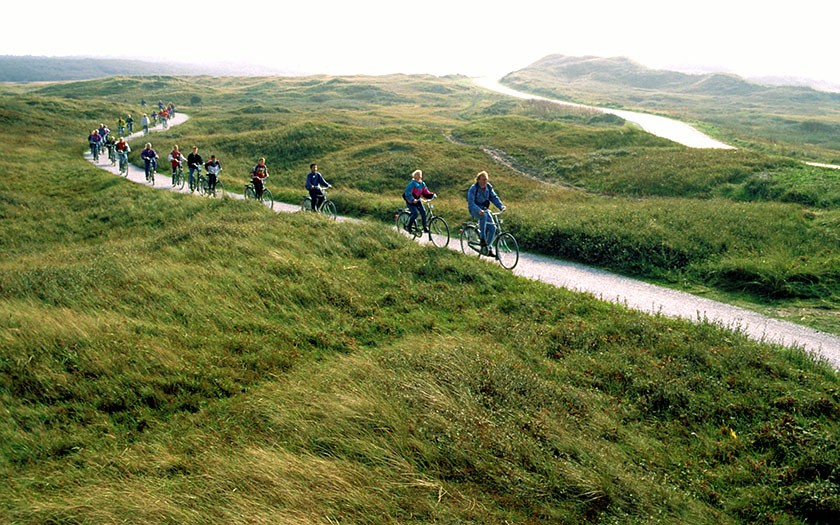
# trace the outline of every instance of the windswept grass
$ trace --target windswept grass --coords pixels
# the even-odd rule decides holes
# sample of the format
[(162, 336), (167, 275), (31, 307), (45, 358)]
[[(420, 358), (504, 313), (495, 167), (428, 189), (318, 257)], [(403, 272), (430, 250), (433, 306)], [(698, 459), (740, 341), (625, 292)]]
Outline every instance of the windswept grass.
[[(498, 267), (413, 243), (377, 222), (331, 223), (310, 214), (275, 214), (244, 201), (201, 199), (151, 190), (98, 170), (81, 159), (88, 123), (76, 121), (77, 99), (54, 95), (61, 85), (38, 87), (51, 95), (5, 93), (10, 120), (0, 128), (6, 151), (0, 171), (0, 402), (5, 414), (0, 420), (0, 522), (19, 523), (653, 523), (829, 523), (840, 511), (837, 439), (840, 428), (840, 390), (836, 371), (797, 350), (764, 345), (715, 326), (640, 314), (593, 298), (516, 278)], [(327, 79), (222, 79), (210, 86), (183, 85), (176, 79), (139, 79), (147, 100), (166, 98), (166, 84), (181, 97), (201, 96), (188, 124), (151, 140), (197, 144), (223, 154), (227, 181), (244, 181), (243, 169), (267, 148), (319, 148), (316, 127), (343, 144), (316, 161), (344, 169), (326, 173), (344, 210), (380, 218), (394, 208), (408, 167), (420, 163), (438, 188), (463, 189), (476, 165), (487, 162), (479, 149), (445, 140), (446, 123), (469, 118), (495, 102), (450, 80), (403, 78), (342, 80), (322, 86), (333, 97), (380, 97), (388, 101), (375, 109), (339, 110), (308, 125), (307, 97), (286, 92), (321, 86)], [(815, 211), (800, 224), (792, 204), (675, 198), (668, 208), (554, 187), (500, 168), (494, 176), (512, 208), (509, 221), (523, 239), (553, 238), (553, 231), (581, 231), (576, 243), (589, 243), (579, 218), (602, 216), (592, 227), (592, 238), (610, 239), (623, 230), (657, 230), (643, 222), (656, 215), (668, 231), (683, 231), (693, 211), (708, 206), (729, 219), (734, 205), (744, 217), (715, 241), (684, 234), (657, 260), (637, 267), (703, 264), (724, 242), (742, 242), (745, 226), (783, 213), (795, 228), (768, 238), (764, 229), (752, 233), (755, 249), (831, 224), (832, 210)], [(228, 115), (212, 101), (241, 101), (243, 91), (266, 104), (274, 90), (298, 104), (262, 115), (264, 143), (244, 115), (233, 141), (223, 130)], [(275, 163), (274, 187), (293, 201), (299, 196), (300, 157)], [(660, 231), (636, 255), (591, 250), (634, 271), (633, 257), (649, 257)], [(26, 108), (39, 137), (38, 143), (16, 133), (18, 111)], [(553, 230), (532, 202), (559, 205)], [(462, 208), (461, 196), (445, 197), (440, 207), (455, 218)], [(112, 110), (113, 103), (94, 95), (86, 106)], [(821, 241), (804, 236), (801, 251), (812, 253)], [(53, 110), (33, 110), (29, 100), (49, 101)], [(33, 172), (31, 159), (44, 150), (52, 151)], [(140, 100), (133, 91), (106, 96)], [(249, 144), (240, 154), (227, 152), (236, 144)], [(76, 97), (85, 86), (67, 85)]]

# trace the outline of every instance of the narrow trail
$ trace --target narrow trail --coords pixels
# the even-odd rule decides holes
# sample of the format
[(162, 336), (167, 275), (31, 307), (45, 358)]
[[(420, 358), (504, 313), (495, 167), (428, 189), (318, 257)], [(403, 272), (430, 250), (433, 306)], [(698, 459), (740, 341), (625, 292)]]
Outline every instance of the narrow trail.
[[(840, 337), (789, 322), (772, 318), (744, 309), (685, 293), (653, 285), (587, 266), (557, 259), (523, 252), (514, 271), (515, 275), (575, 291), (588, 293), (600, 299), (620, 304), (647, 313), (696, 321), (708, 321), (729, 329), (740, 331), (752, 339), (793, 347), (800, 347), (824, 359), (836, 369), (840, 371)], [(189, 188), (180, 189), (172, 188), (166, 158), (170, 144), (165, 148), (157, 148), (164, 171), (156, 176), (155, 188), (189, 194)], [(146, 186), (144, 170), (130, 164), (127, 179)], [(243, 198), (244, 185), (232, 183), (225, 187), (225, 198)], [(125, 138), (133, 143), (132, 150), (142, 147), (141, 141), (154, 143), (153, 136), (143, 136), (142, 131)], [(300, 211), (300, 206), (275, 201), (273, 211), (287, 213)], [(119, 176), (118, 167), (112, 165), (105, 154), (95, 165)], [(189, 117), (181, 112), (170, 121), (170, 127), (185, 122)], [(460, 252), (460, 244), (456, 234), (449, 243), (449, 248)], [(166, 131), (159, 124), (149, 132)], [(338, 220), (357, 221), (357, 219), (340, 216)], [(84, 157), (93, 162), (89, 150)]]

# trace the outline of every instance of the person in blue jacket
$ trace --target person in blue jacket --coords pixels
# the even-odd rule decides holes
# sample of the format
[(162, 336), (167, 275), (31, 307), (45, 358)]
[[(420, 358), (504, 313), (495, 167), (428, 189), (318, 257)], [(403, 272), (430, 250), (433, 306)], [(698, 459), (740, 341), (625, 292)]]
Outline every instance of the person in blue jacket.
[(419, 212), (421, 217), (423, 226), (423, 231), (428, 234), (427, 218), (426, 211), (420, 199), (432, 199), (437, 195), (432, 193), (422, 179), (423, 175), (422, 171), (418, 169), (412, 173), (412, 179), (408, 184), (404, 190), (403, 197), (408, 205), (410, 212), (409, 220), (405, 227), (406, 231), (411, 232)]
[(310, 171), (306, 176), (305, 183), (305, 187), (309, 192), (311, 203), (311, 208), (313, 212), (319, 210), (325, 199), (325, 196), (323, 190), (332, 187), (325, 180), (319, 171), (316, 163), (312, 163), (310, 166)]
[[(467, 202), (470, 215), (478, 220), (479, 224), (479, 233), (482, 247), (490, 247), (495, 237), (496, 227), (490, 215), (489, 207), (492, 202), (499, 210), (504, 211), (506, 208), (498, 196), (489, 182), (489, 176), (486, 171), (482, 171), (477, 174), (474, 183), (467, 192)], [(491, 257), (495, 256), (491, 247), (488, 253)]]

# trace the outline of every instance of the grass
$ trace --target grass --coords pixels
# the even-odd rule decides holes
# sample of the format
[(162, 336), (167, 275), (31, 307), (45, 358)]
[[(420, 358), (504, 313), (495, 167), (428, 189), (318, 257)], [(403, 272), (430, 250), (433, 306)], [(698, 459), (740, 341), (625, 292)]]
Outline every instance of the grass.
[[(332, 224), (313, 214), (277, 214), (243, 201), (201, 199), (148, 189), (96, 169), (81, 158), (88, 122), (78, 122), (76, 110), (111, 112), (126, 100), (171, 98), (193, 118), (152, 142), (200, 143), (202, 154), (221, 154), (226, 181), (243, 181), (251, 160), (270, 150), (273, 188), (296, 203), (310, 153), (316, 150), (341, 210), (386, 221), (413, 166), (420, 162), (434, 190), (451, 192), (437, 208), (456, 218), (462, 205), (457, 194), (485, 158), (480, 150), (446, 140), (447, 124), (478, 119), (499, 100), (466, 88), (456, 79), (403, 77), (368, 79), (223, 79), (190, 84), (167, 78), (4, 87), (0, 135), (7, 148), (0, 173), (0, 342), (0, 476), (0, 521), (12, 523), (342, 523), (653, 523), (829, 523), (840, 511), (837, 441), (840, 419), (837, 371), (797, 350), (761, 344), (713, 325), (649, 316), (571, 292), (516, 278), (498, 267), (411, 242), (377, 221)], [(743, 239), (743, 226), (784, 214), (801, 229), (754, 236), (756, 249), (798, 235), (834, 212), (817, 209), (807, 221), (791, 203), (696, 199), (631, 199), (570, 190), (498, 168), (492, 171), (507, 203), (556, 202), (556, 231), (573, 231), (573, 215), (603, 218), (590, 226), (593, 238), (612, 239), (657, 211), (663, 223), (709, 205), (728, 220), (736, 208), (744, 217), (721, 239)], [(522, 238), (536, 238), (546, 217), (520, 203), (508, 221)], [(686, 233), (667, 253), (691, 255), (712, 249)], [(224, 108), (257, 105), (275, 110), (233, 116)], [(633, 256), (604, 249), (605, 256), (633, 268)], [(311, 111), (309, 97), (318, 95), (320, 112)], [(18, 132), (31, 125), (40, 141)], [(202, 104), (183, 108), (195, 96)]]

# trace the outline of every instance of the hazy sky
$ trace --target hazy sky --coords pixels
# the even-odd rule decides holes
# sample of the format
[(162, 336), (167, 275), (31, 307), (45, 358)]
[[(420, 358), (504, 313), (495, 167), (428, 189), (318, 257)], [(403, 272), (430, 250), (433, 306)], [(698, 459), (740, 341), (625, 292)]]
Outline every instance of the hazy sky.
[(673, 0), (593, 0), (566, 2), (559, 0), (421, 0), (416, 2), (372, 0), (221, 1), (217, 7), (207, 0), (144, 0), (140, 2), (101, 2), (98, 7), (65, 0), (46, 0), (46, 13), (22, 1), (4, 5), (5, 24), (0, 34), (0, 54), (22, 55), (130, 57), (181, 62), (238, 62), (270, 66), (291, 72), (337, 74), (429, 73), (439, 75), (458, 73), (474, 76), (500, 75), (523, 67), (549, 54), (625, 56), (651, 68), (702, 68), (732, 72), (745, 76), (770, 75), (799, 76), (840, 83), (840, 63), (837, 59), (837, 18), (829, 0), (799, 0), (795, 2), (736, 0), (677, 1)]

